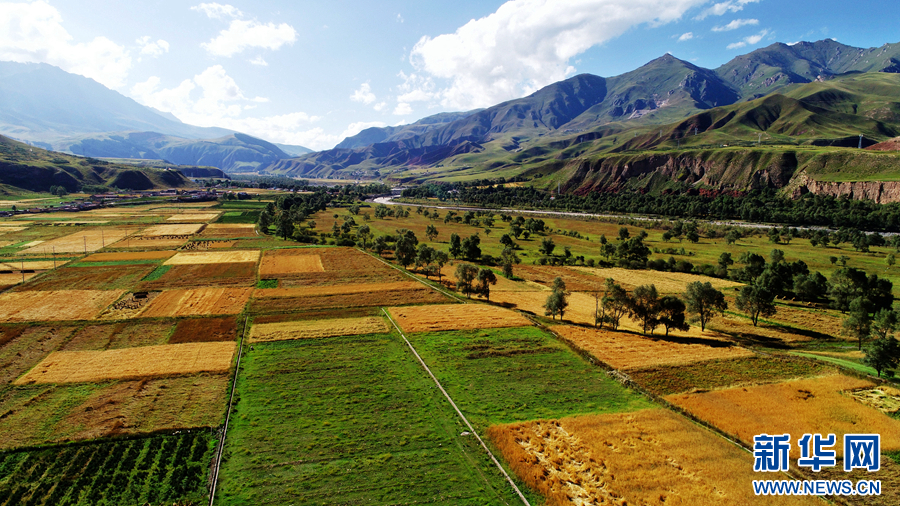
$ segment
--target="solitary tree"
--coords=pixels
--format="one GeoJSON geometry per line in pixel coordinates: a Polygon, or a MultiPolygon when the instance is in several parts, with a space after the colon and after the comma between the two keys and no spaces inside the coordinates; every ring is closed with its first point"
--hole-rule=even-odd
{"type": "Polygon", "coordinates": [[[510,279],[514,277],[513,269],[513,265],[520,263],[520,259],[516,254],[513,248],[509,247],[505,247],[501,254],[501,265],[503,269],[503,273],[506,278],[510,279]]]}
{"type": "Polygon", "coordinates": [[[849,305],[849,309],[847,317],[842,323],[844,334],[849,336],[858,340],[858,349],[862,350],[862,342],[870,336],[872,329],[872,319],[870,315],[871,301],[863,295],[852,300],[849,305]]]}
{"type": "Polygon", "coordinates": [[[604,311],[604,315],[603,319],[605,323],[609,323],[613,330],[617,330],[619,326],[621,318],[627,313],[630,303],[627,292],[611,278],[607,278],[605,294],[601,301],[604,311]]]}
{"type": "Polygon", "coordinates": [[[552,238],[546,237],[542,239],[541,245],[539,249],[540,253],[544,254],[544,255],[548,256],[552,255],[553,251],[555,248],[555,244],[552,238]]]}
{"type": "Polygon", "coordinates": [[[701,330],[705,332],[705,325],[718,314],[723,314],[727,307],[727,303],[722,292],[714,288],[709,281],[705,283],[697,281],[689,284],[686,291],[683,296],[685,300],[686,306],[688,312],[696,315],[701,324],[701,330]]]}
{"type": "Polygon", "coordinates": [[[652,332],[660,323],[658,318],[659,314],[659,294],[654,284],[637,286],[633,291],[629,309],[629,316],[637,320],[642,324],[643,332],[646,335],[648,331],[652,332]]]}
{"type": "Polygon", "coordinates": [[[490,285],[494,285],[498,282],[495,274],[490,268],[483,268],[478,271],[477,279],[478,283],[476,287],[476,293],[480,296],[488,300],[489,300],[490,290],[490,285]]]}
{"type": "Polygon", "coordinates": [[[568,305],[566,286],[561,277],[556,277],[553,282],[551,287],[552,291],[548,297],[544,305],[546,315],[553,317],[557,314],[562,318],[568,305]]]}
{"type": "Polygon", "coordinates": [[[885,376],[892,377],[895,369],[900,361],[900,344],[892,335],[874,340],[867,349],[863,362],[876,370],[879,377],[885,372],[885,376]]]}
{"type": "Polygon", "coordinates": [[[473,282],[478,274],[478,268],[470,264],[458,264],[455,274],[457,279],[457,289],[469,298],[474,291],[473,282]]]}
{"type": "Polygon", "coordinates": [[[671,329],[685,331],[689,330],[690,326],[686,321],[685,312],[685,303],[677,297],[673,296],[665,296],[659,300],[659,315],[658,320],[666,328],[666,337],[671,329]]]}
{"type": "Polygon", "coordinates": [[[427,237],[430,242],[433,242],[435,239],[439,234],[439,233],[436,228],[433,224],[429,224],[426,228],[425,232],[425,236],[427,237]]]}
{"type": "Polygon", "coordinates": [[[442,269],[449,260],[448,254],[442,250],[438,250],[434,252],[432,257],[432,261],[435,267],[435,272],[439,279],[441,283],[442,269]]]}
{"type": "Polygon", "coordinates": [[[449,252],[451,256],[455,259],[459,257],[462,252],[461,241],[459,235],[453,233],[450,237],[450,241],[449,252]]]}
{"type": "Polygon", "coordinates": [[[736,304],[738,309],[745,312],[749,315],[754,326],[757,326],[759,317],[762,316],[767,317],[775,314],[776,308],[774,301],[774,294],[765,287],[754,283],[743,287],[739,295],[736,300],[736,304]]]}
{"type": "Polygon", "coordinates": [[[264,234],[269,234],[269,228],[272,222],[272,216],[264,210],[259,215],[257,223],[259,230],[264,234]]]}

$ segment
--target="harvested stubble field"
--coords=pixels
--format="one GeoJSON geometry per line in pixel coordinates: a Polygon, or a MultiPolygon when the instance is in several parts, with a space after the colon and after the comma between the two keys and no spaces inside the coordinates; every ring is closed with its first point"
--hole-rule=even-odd
{"type": "Polygon", "coordinates": [[[360,317],[358,318],[344,318],[324,320],[307,320],[262,324],[257,324],[252,327],[249,338],[250,342],[261,342],[300,339],[309,339],[382,333],[389,331],[389,327],[384,318],[374,317],[360,317]]]}
{"type": "Polygon", "coordinates": [[[136,322],[125,322],[105,324],[86,325],[75,332],[71,339],[57,351],[85,351],[130,348],[166,344],[175,322],[171,320],[164,321],[136,322]]]}
{"type": "Polygon", "coordinates": [[[409,281],[408,277],[367,254],[352,248],[336,247],[332,248],[306,248],[293,250],[304,252],[299,254],[318,254],[325,272],[315,272],[288,274],[278,276],[284,287],[297,286],[347,284],[372,283],[385,283],[403,281],[409,281]]]}
{"type": "Polygon", "coordinates": [[[473,437],[459,437],[464,427],[399,337],[390,335],[368,335],[353,339],[339,338],[310,339],[256,344],[253,351],[243,358],[236,388],[240,396],[230,422],[216,502],[223,505],[352,504],[391,505],[402,504],[444,504],[458,506],[489,506],[514,503],[517,498],[473,437]]]}
{"type": "Polygon", "coordinates": [[[40,384],[13,387],[0,394],[0,449],[6,449],[104,437],[151,433],[156,431],[218,426],[223,420],[229,382],[228,374],[200,374],[189,376],[96,383],[62,384],[40,384]]]}
{"type": "Polygon", "coordinates": [[[489,425],[527,420],[558,418],[580,414],[628,411],[649,407],[648,401],[609,378],[605,372],[572,351],[568,346],[536,327],[474,330],[411,334],[409,339],[462,411],[477,428],[486,429],[489,425]]]}
{"type": "MultiPolygon", "coordinates": [[[[759,501],[750,485],[759,476],[753,472],[753,457],[720,437],[667,410],[650,409],[636,412],[573,417],[559,420],[528,422],[490,427],[489,435],[517,475],[532,488],[541,491],[550,506],[577,504],[649,504],[684,505],[754,504],[759,501]]],[[[767,497],[764,504],[820,504],[817,498],[794,497],[767,497]]]]}
{"type": "Polygon", "coordinates": [[[213,223],[208,225],[204,231],[230,230],[231,229],[241,229],[245,231],[250,231],[251,235],[256,228],[256,224],[242,223],[213,223]]]}
{"type": "Polygon", "coordinates": [[[302,250],[297,250],[287,249],[285,250],[269,250],[264,253],[259,270],[260,276],[269,277],[284,274],[295,274],[314,273],[325,272],[320,255],[316,254],[311,254],[302,250]]]}
{"type": "Polygon", "coordinates": [[[145,237],[185,236],[195,234],[201,230],[204,226],[203,224],[161,224],[149,227],[141,231],[138,235],[145,237]]]}
{"type": "MultiPolygon", "coordinates": [[[[491,290],[491,301],[510,308],[514,308],[540,316],[545,314],[544,304],[551,293],[550,290],[532,291],[497,291],[491,290]]],[[[574,323],[593,325],[595,321],[596,302],[593,294],[575,293],[569,293],[568,299],[569,305],[562,319],[574,323]]]]}
{"type": "Polygon", "coordinates": [[[0,294],[0,321],[9,322],[84,320],[92,319],[123,294],[124,290],[57,290],[55,291],[25,291],[0,294]]]}
{"type": "Polygon", "coordinates": [[[670,395],[665,399],[685,409],[698,418],[705,420],[727,433],[735,436],[749,446],[753,446],[753,436],[760,434],[790,434],[795,442],[806,433],[837,434],[835,449],[839,455],[843,455],[843,434],[860,432],[881,434],[881,451],[900,450],[900,420],[893,419],[841,392],[874,386],[870,381],[837,375],[823,377],[791,381],[765,385],[733,388],[704,393],[670,395]]]}
{"type": "Polygon", "coordinates": [[[166,221],[169,222],[180,222],[201,223],[205,223],[216,219],[219,215],[219,213],[211,213],[195,214],[185,213],[183,214],[178,214],[170,216],[166,221]]]}
{"type": "Polygon", "coordinates": [[[49,255],[54,253],[77,252],[92,252],[114,243],[128,236],[133,230],[124,228],[107,227],[109,228],[86,230],[47,241],[23,250],[21,254],[42,254],[49,255]]]}
{"type": "Polygon", "coordinates": [[[630,378],[647,390],[657,395],[664,396],[678,393],[699,392],[730,387],[759,385],[789,380],[837,374],[837,370],[830,366],[821,362],[783,357],[774,357],[752,356],[752,357],[724,360],[716,360],[678,366],[665,366],[629,371],[630,378]]]}
{"type": "Polygon", "coordinates": [[[557,333],[580,348],[590,353],[598,359],[616,369],[628,370],[663,365],[680,365],[708,360],[747,357],[754,355],[752,351],[738,346],[728,340],[655,336],[643,336],[625,332],[617,332],[605,329],[576,327],[567,325],[559,325],[551,328],[557,333]]]}
{"type": "MultiPolygon", "coordinates": [[[[813,337],[807,333],[798,333],[796,329],[787,326],[771,325],[761,320],[757,326],[753,326],[750,319],[743,315],[726,313],[723,317],[714,319],[707,325],[707,329],[717,332],[730,335],[743,342],[745,341],[751,344],[759,344],[770,347],[784,347],[792,344],[812,341],[813,337]]],[[[729,302],[729,308],[734,307],[733,302],[729,302]]]]}
{"type": "MultiPolygon", "coordinates": [[[[497,284],[491,286],[491,293],[498,291],[540,291],[546,288],[542,285],[528,281],[514,281],[506,278],[501,275],[497,275],[497,284]]],[[[457,280],[455,273],[458,264],[463,262],[458,262],[455,264],[447,265],[441,270],[442,276],[440,281],[445,285],[455,289],[457,280]]]]}
{"type": "Polygon", "coordinates": [[[359,308],[337,308],[308,311],[297,313],[273,314],[254,316],[251,321],[253,325],[311,320],[323,320],[345,318],[378,317],[382,317],[383,313],[379,307],[361,307],[359,308]]]}
{"type": "Polygon", "coordinates": [[[52,353],[34,368],[15,382],[18,386],[39,383],[64,383],[93,382],[111,379],[132,379],[194,374],[202,372],[213,373],[223,373],[229,371],[235,347],[232,342],[214,342],[210,343],[189,343],[91,351],[56,352],[52,353]]]}
{"type": "Polygon", "coordinates": [[[128,290],[137,284],[140,280],[153,271],[155,266],[151,264],[130,264],[93,267],[63,267],[48,273],[16,290],[21,291],[87,290],[128,290]]]}
{"type": "Polygon", "coordinates": [[[50,270],[62,265],[67,261],[65,260],[54,261],[52,260],[39,260],[37,261],[12,261],[0,263],[0,270],[11,270],[15,271],[28,270],[50,270]]]}
{"type": "MultiPolygon", "coordinates": [[[[800,308],[779,304],[775,315],[767,319],[777,322],[785,324],[798,329],[804,329],[813,331],[818,333],[843,339],[850,339],[842,336],[841,329],[842,320],[846,317],[837,310],[833,310],[806,308],[800,308]]],[[[734,307],[733,303],[728,306],[734,307]]]]}
{"type": "Polygon", "coordinates": [[[574,267],[573,269],[596,276],[603,282],[607,278],[611,278],[628,290],[641,285],[654,284],[659,292],[663,294],[680,294],[686,291],[688,284],[698,281],[711,283],[714,288],[721,290],[741,286],[738,282],[698,275],[683,273],[646,270],[632,270],[620,268],[602,268],[574,267]]]}
{"type": "Polygon", "coordinates": [[[590,273],[583,272],[575,268],[569,267],[558,267],[531,265],[520,265],[515,268],[516,275],[529,281],[547,287],[551,286],[555,277],[560,277],[565,282],[567,290],[575,292],[584,292],[603,291],[605,284],[605,279],[590,273]]]}
{"type": "Polygon", "coordinates": [[[172,335],[169,339],[169,344],[174,344],[194,342],[203,342],[234,341],[237,335],[237,321],[235,317],[229,316],[230,317],[180,319],[178,322],[172,335]]]}
{"type": "Polygon", "coordinates": [[[214,223],[207,226],[201,234],[204,237],[230,238],[239,237],[251,237],[256,236],[255,228],[255,224],[240,224],[214,223]]]}
{"type": "Polygon", "coordinates": [[[186,265],[209,264],[238,263],[258,262],[260,255],[260,251],[256,250],[246,250],[242,251],[228,251],[206,252],[182,252],[178,253],[163,264],[167,265],[186,265]]]}
{"type": "Polygon", "coordinates": [[[34,366],[50,353],[57,350],[72,334],[77,328],[72,326],[51,325],[43,326],[13,325],[2,325],[0,329],[0,390],[34,366]]]}
{"type": "Polygon", "coordinates": [[[140,316],[145,318],[216,315],[227,315],[238,314],[242,311],[253,289],[247,288],[202,288],[200,289],[176,290],[165,291],[150,302],[140,316]]]}
{"type": "Polygon", "coordinates": [[[498,307],[478,304],[451,304],[447,305],[415,306],[396,308],[390,308],[391,315],[401,328],[407,333],[452,330],[473,330],[485,328],[524,327],[531,326],[532,322],[517,312],[498,307]]]}
{"type": "Polygon", "coordinates": [[[0,289],[5,289],[11,287],[29,280],[41,273],[24,273],[18,272],[20,273],[0,273],[0,289]]]}
{"type": "Polygon", "coordinates": [[[414,282],[361,285],[340,285],[313,287],[305,289],[296,288],[258,289],[254,291],[254,298],[251,304],[251,311],[258,313],[265,313],[314,310],[318,309],[368,307],[375,306],[393,306],[448,303],[447,297],[421,284],[414,282]],[[348,291],[342,289],[348,286],[352,288],[348,291]]]}
{"type": "Polygon", "coordinates": [[[205,429],[189,433],[119,441],[83,444],[9,453],[0,455],[0,504],[17,505],[89,506],[119,504],[199,504],[207,497],[206,488],[208,465],[215,447],[213,434],[205,429]]]}
{"type": "Polygon", "coordinates": [[[141,291],[152,290],[199,287],[253,287],[256,283],[256,263],[251,262],[247,263],[195,264],[187,264],[165,265],[169,269],[157,279],[142,282],[138,287],[141,291]]]}
{"type": "Polygon", "coordinates": [[[169,253],[171,249],[180,247],[187,242],[186,236],[183,238],[174,238],[146,237],[129,237],[114,244],[111,248],[120,249],[163,250],[169,253]]]}
{"type": "Polygon", "coordinates": [[[81,262],[108,262],[125,261],[156,260],[168,259],[176,253],[172,251],[147,251],[145,252],[122,252],[96,253],[82,259],[81,262]]]}

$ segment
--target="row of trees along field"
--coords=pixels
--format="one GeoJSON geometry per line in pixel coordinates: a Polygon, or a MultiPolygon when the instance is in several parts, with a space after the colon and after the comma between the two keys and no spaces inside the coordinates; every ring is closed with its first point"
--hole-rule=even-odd
{"type": "Polygon", "coordinates": [[[491,208],[507,207],[595,213],[620,213],[713,219],[737,219],[756,222],[825,226],[834,228],[847,227],[866,230],[900,231],[900,203],[878,204],[873,201],[807,194],[797,199],[787,199],[779,196],[777,190],[769,188],[747,192],[731,191],[699,190],[688,186],[659,194],[646,193],[643,189],[609,192],[592,192],[586,195],[552,193],[527,186],[504,187],[505,179],[471,181],[463,183],[433,183],[405,190],[401,196],[414,199],[435,199],[491,208]]]}

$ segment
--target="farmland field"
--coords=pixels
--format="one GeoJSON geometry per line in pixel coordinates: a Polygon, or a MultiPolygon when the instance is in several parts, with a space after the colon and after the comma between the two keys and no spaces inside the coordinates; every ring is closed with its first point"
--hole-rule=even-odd
{"type": "Polygon", "coordinates": [[[685,291],[689,283],[696,282],[710,282],[714,288],[721,290],[743,285],[733,281],[710,278],[706,276],[674,272],[663,272],[646,270],[638,271],[619,268],[607,268],[603,269],[582,267],[576,267],[577,270],[596,276],[602,280],[610,277],[623,286],[631,288],[641,285],[654,284],[660,293],[672,293],[679,294],[685,291]]]}
{"type": "Polygon", "coordinates": [[[26,291],[0,294],[0,321],[12,322],[77,320],[90,319],[95,317],[110,304],[122,295],[123,290],[55,290],[53,291],[26,291]]]}
{"type": "Polygon", "coordinates": [[[237,314],[242,311],[251,293],[251,288],[203,288],[201,289],[171,290],[163,292],[157,297],[151,301],[140,316],[144,317],[223,315],[237,314]]]}
{"type": "Polygon", "coordinates": [[[406,333],[452,330],[469,330],[485,328],[520,327],[532,325],[528,319],[513,311],[491,306],[467,304],[454,304],[435,306],[416,306],[390,309],[391,315],[406,333]]]}
{"type": "Polygon", "coordinates": [[[149,227],[141,231],[139,235],[143,237],[183,236],[195,234],[203,228],[204,224],[163,224],[149,227]]]}
{"type": "Polygon", "coordinates": [[[511,489],[490,465],[482,449],[471,436],[459,436],[464,429],[445,400],[436,393],[429,378],[414,361],[402,340],[392,334],[346,338],[342,337],[257,344],[245,358],[237,386],[240,398],[234,412],[220,476],[218,502],[223,505],[310,504],[406,504],[424,502],[431,504],[470,505],[512,504],[516,500],[511,489]]]}
{"type": "MultiPolygon", "coordinates": [[[[491,438],[515,471],[526,483],[542,492],[549,506],[576,504],[682,504],[686,505],[751,504],[757,499],[750,484],[759,477],[753,470],[753,457],[714,434],[667,410],[649,409],[636,412],[586,416],[495,426],[490,429],[491,438]]],[[[771,497],[764,504],[820,504],[817,498],[790,497],[771,497]]]]}
{"type": "Polygon", "coordinates": [[[130,234],[132,230],[121,228],[107,228],[92,230],[86,230],[40,243],[22,251],[23,254],[46,254],[70,252],[93,252],[116,242],[130,234]]]}
{"type": "Polygon", "coordinates": [[[262,260],[259,271],[261,276],[269,276],[281,274],[289,274],[319,272],[325,272],[320,255],[316,254],[311,254],[303,250],[295,250],[287,249],[285,250],[273,250],[267,251],[262,260]]]}
{"type": "Polygon", "coordinates": [[[90,506],[132,504],[168,504],[172,502],[200,501],[207,495],[206,488],[209,461],[215,448],[211,431],[196,430],[188,433],[108,442],[82,444],[0,454],[0,504],[90,506]]]}
{"type": "Polygon", "coordinates": [[[161,267],[166,270],[158,277],[154,276],[147,277],[139,286],[139,290],[153,290],[179,288],[190,288],[199,286],[208,287],[253,287],[256,283],[256,263],[251,262],[237,263],[166,264],[161,267]]]}
{"type": "Polygon", "coordinates": [[[182,375],[204,372],[209,373],[223,373],[229,370],[236,345],[229,342],[206,342],[124,348],[101,351],[87,351],[55,352],[51,354],[28,373],[17,380],[15,384],[95,382],[110,379],[127,379],[182,375]]]}
{"type": "Polygon", "coordinates": [[[192,252],[178,253],[166,261],[164,265],[183,265],[206,264],[237,263],[258,262],[260,251],[223,251],[221,252],[192,252]]]}
{"type": "Polygon", "coordinates": [[[62,267],[46,274],[37,279],[18,288],[19,291],[87,290],[128,290],[153,270],[156,265],[150,264],[126,264],[124,265],[94,266],[88,267],[62,267]]]}
{"type": "Polygon", "coordinates": [[[358,318],[343,318],[320,320],[307,320],[257,324],[252,327],[249,338],[251,342],[260,342],[297,339],[303,339],[383,333],[389,330],[387,323],[383,318],[373,317],[362,317],[358,318]]]}

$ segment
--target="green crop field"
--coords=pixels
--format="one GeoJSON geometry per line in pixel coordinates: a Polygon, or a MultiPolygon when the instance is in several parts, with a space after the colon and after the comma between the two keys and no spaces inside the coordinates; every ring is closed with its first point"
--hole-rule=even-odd
{"type": "Polygon", "coordinates": [[[604,413],[642,409],[650,406],[648,401],[608,377],[603,370],[591,364],[545,332],[536,327],[413,334],[409,339],[463,412],[477,428],[483,429],[490,425],[537,419],[551,419],[590,413],[604,413]]]}
{"type": "Polygon", "coordinates": [[[398,335],[390,334],[256,344],[243,360],[237,386],[238,400],[232,415],[220,477],[217,505],[306,504],[400,504],[431,503],[453,505],[511,504],[517,498],[473,437],[461,435],[465,428],[398,335]]]}
{"type": "Polygon", "coordinates": [[[208,430],[197,430],[186,433],[127,440],[81,444],[35,450],[16,451],[0,454],[0,504],[29,506],[54,505],[115,506],[129,504],[199,504],[207,494],[206,488],[210,462],[215,444],[213,434],[208,430]]]}

